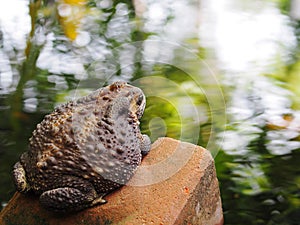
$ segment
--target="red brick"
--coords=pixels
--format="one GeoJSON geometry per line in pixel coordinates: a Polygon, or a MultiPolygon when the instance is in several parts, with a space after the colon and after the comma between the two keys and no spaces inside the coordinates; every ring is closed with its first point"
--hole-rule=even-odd
{"type": "Polygon", "coordinates": [[[215,225],[223,224],[223,217],[219,190],[213,158],[207,150],[198,146],[168,138],[161,138],[154,143],[150,152],[144,159],[139,169],[129,183],[129,184],[114,192],[106,196],[107,204],[101,205],[76,213],[64,215],[58,215],[47,211],[39,206],[38,197],[34,196],[29,196],[16,193],[5,208],[0,215],[0,224],[6,225],[11,224],[45,224],[66,225],[87,224],[91,225],[96,224],[117,224],[140,225],[144,224],[165,225],[169,224],[176,225],[188,224],[207,225],[215,225]]]}

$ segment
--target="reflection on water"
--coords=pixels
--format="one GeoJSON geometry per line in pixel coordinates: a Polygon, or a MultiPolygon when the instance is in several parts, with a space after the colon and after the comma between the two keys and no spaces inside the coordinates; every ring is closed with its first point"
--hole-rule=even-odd
{"type": "Polygon", "coordinates": [[[209,1],[203,8],[204,25],[200,33],[205,46],[214,49],[217,65],[222,71],[223,77],[222,82],[228,92],[227,111],[229,119],[226,131],[219,133],[221,138],[219,143],[225,154],[219,154],[216,159],[218,172],[223,192],[223,206],[229,210],[225,213],[225,217],[230,224],[237,220],[239,224],[267,224],[266,220],[271,224],[299,224],[299,175],[299,170],[296,162],[299,158],[299,151],[300,147],[299,112],[292,108],[294,92],[287,89],[290,85],[284,77],[288,77],[288,71],[284,68],[295,60],[295,49],[298,45],[294,27],[290,26],[292,19],[281,12],[279,7],[274,2],[262,1],[245,1],[238,3],[234,1],[209,1]],[[274,77],[281,78],[280,80],[274,79],[274,77]]]}
{"type": "Polygon", "coordinates": [[[204,1],[203,6],[203,25],[200,30],[200,35],[206,46],[216,49],[215,53],[219,63],[219,67],[225,70],[229,73],[231,78],[233,73],[239,73],[238,76],[249,76],[257,75],[262,73],[275,72],[278,61],[283,63],[291,60],[291,53],[297,44],[293,29],[290,25],[291,21],[288,16],[281,13],[279,8],[274,2],[262,1],[242,1],[239,3],[236,1],[214,0],[212,1],[204,1]]]}
{"type": "MultiPolygon", "coordinates": [[[[289,123],[294,124],[298,120],[297,115],[298,113],[291,109],[291,101],[288,97],[292,94],[285,89],[277,86],[269,79],[265,77],[260,77],[259,80],[256,78],[245,84],[237,87],[232,92],[232,97],[227,109],[231,119],[231,123],[234,128],[234,131],[230,129],[224,132],[225,137],[223,142],[224,148],[229,155],[231,151],[242,151],[237,154],[245,153],[245,149],[252,140],[256,139],[258,134],[266,132],[263,128],[273,126],[282,127],[287,134],[294,133],[296,138],[299,134],[299,129],[291,128],[284,119],[284,115],[294,115],[295,118],[289,123]],[[240,136],[242,137],[238,141],[240,149],[236,147],[235,143],[231,141],[240,136]]],[[[267,133],[268,141],[267,146],[273,146],[270,133],[279,132],[275,130],[267,133]]],[[[287,153],[287,149],[281,149],[286,153],[287,153]]]]}
{"type": "Polygon", "coordinates": [[[28,138],[38,122],[58,104],[78,97],[115,80],[124,80],[142,88],[146,94],[148,103],[141,124],[142,131],[150,136],[153,141],[163,135],[202,145],[210,150],[215,158],[221,189],[226,224],[297,224],[299,220],[299,167],[300,131],[299,92],[298,88],[300,61],[297,31],[300,23],[289,16],[287,1],[181,0],[172,1],[144,0],[126,1],[96,0],[92,1],[76,0],[71,4],[66,0],[44,2],[38,1],[15,0],[8,4],[0,3],[0,131],[0,198],[2,206],[13,195],[14,189],[9,172],[21,153],[27,149],[28,138]]]}

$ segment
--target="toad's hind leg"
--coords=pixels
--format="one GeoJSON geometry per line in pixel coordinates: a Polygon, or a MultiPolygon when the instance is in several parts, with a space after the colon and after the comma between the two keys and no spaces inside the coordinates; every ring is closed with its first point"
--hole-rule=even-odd
{"type": "MultiPolygon", "coordinates": [[[[87,181],[81,179],[76,177],[72,177],[70,183],[64,186],[68,187],[60,187],[43,192],[40,197],[40,202],[43,207],[52,211],[57,212],[63,212],[78,211],[93,205],[100,204],[106,201],[99,197],[92,184],[87,181]]],[[[70,180],[70,177],[67,178],[70,180]]]]}
{"type": "Polygon", "coordinates": [[[21,192],[25,193],[30,190],[30,188],[26,178],[26,174],[25,170],[21,164],[22,163],[18,162],[14,165],[13,172],[13,176],[16,187],[19,192],[21,192]]]}

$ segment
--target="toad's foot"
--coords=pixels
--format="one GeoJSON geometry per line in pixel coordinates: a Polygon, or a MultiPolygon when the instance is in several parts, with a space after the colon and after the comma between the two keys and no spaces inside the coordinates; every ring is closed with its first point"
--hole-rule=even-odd
{"type": "Polygon", "coordinates": [[[88,207],[97,203],[99,203],[98,196],[92,184],[85,180],[78,178],[74,177],[71,183],[66,187],[62,187],[54,189],[49,190],[42,193],[40,197],[40,202],[42,206],[52,211],[57,212],[63,212],[78,211],[88,207]]]}
{"type": "Polygon", "coordinates": [[[100,204],[104,204],[108,202],[103,198],[106,194],[104,194],[94,200],[92,201],[91,206],[94,206],[100,204]]]}

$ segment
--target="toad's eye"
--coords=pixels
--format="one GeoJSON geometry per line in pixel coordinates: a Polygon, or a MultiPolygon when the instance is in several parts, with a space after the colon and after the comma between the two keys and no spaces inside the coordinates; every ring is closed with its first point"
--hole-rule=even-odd
{"type": "Polygon", "coordinates": [[[140,95],[137,100],[136,104],[140,106],[143,102],[144,98],[144,96],[142,95],[140,95]]]}

